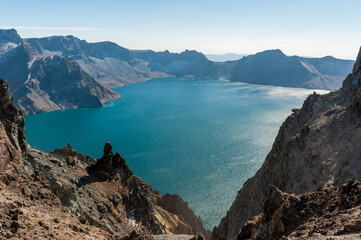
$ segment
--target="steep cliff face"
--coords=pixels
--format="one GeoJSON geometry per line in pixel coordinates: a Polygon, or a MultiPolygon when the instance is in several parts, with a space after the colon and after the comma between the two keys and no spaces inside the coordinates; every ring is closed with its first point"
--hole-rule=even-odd
{"type": "MultiPolygon", "coordinates": [[[[113,154],[111,144],[107,143],[104,148],[104,156],[97,160],[77,152],[69,146],[46,153],[34,149],[27,145],[24,130],[24,117],[21,111],[16,108],[8,92],[8,85],[6,81],[0,79],[0,188],[1,192],[0,201],[0,213],[1,217],[0,238],[9,238],[24,239],[28,238],[75,239],[119,239],[134,235],[173,234],[171,233],[194,235],[198,233],[205,234],[205,230],[200,220],[191,209],[186,209],[187,218],[182,217],[183,211],[174,211],[161,206],[156,200],[162,197],[140,178],[135,176],[123,158],[117,153],[113,154]],[[193,228],[195,221],[197,226],[193,228]]],[[[170,205],[186,204],[177,197],[177,201],[170,199],[170,205]]]]}
{"type": "Polygon", "coordinates": [[[239,191],[236,198],[227,214],[222,220],[219,226],[213,229],[213,238],[223,235],[228,238],[235,236],[245,222],[261,212],[262,204],[265,198],[269,183],[285,192],[299,194],[309,191],[315,191],[320,187],[326,187],[336,183],[343,183],[351,179],[358,179],[361,175],[361,165],[359,164],[361,148],[359,141],[361,134],[360,119],[361,60],[360,53],[351,74],[345,80],[341,90],[324,95],[312,94],[305,101],[301,109],[294,109],[293,114],[288,117],[281,127],[271,150],[262,166],[253,177],[247,180],[239,191]]]}
{"type": "Polygon", "coordinates": [[[93,78],[82,70],[75,60],[69,57],[64,57],[55,56],[35,60],[30,69],[29,79],[23,85],[11,92],[20,108],[25,114],[32,114],[42,112],[47,112],[55,110],[76,108],[81,107],[101,107],[103,103],[119,97],[119,95],[96,82],[93,78]]]}
{"type": "Polygon", "coordinates": [[[24,127],[24,117],[21,112],[14,105],[10,96],[8,92],[8,83],[4,80],[0,79],[0,173],[5,173],[8,169],[9,166],[16,167],[21,162],[22,158],[22,151],[26,151],[26,143],[24,127]]]}
{"type": "Polygon", "coordinates": [[[25,120],[24,116],[20,110],[14,105],[13,100],[8,91],[8,83],[4,80],[0,78],[0,121],[2,124],[2,126],[6,132],[7,137],[11,141],[12,145],[22,152],[26,153],[27,147],[27,143],[26,141],[24,125],[25,125],[25,120]]]}
{"type": "MultiPolygon", "coordinates": [[[[42,51],[38,45],[33,46],[22,39],[15,30],[0,30],[0,77],[8,80],[10,85],[10,93],[14,97],[16,105],[26,114],[31,114],[69,108],[86,107],[97,107],[102,106],[102,103],[113,100],[120,95],[103,86],[94,80],[94,78],[83,70],[74,58],[61,56],[42,51]],[[44,54],[39,55],[39,51],[44,54]]],[[[64,45],[69,53],[78,45],[69,43],[64,45]]]]}

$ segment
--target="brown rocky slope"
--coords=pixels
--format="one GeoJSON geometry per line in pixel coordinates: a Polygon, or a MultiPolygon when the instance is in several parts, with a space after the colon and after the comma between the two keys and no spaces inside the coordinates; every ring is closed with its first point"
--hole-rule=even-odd
{"type": "Polygon", "coordinates": [[[263,203],[268,191],[268,185],[273,185],[282,191],[292,194],[300,194],[311,191],[315,191],[320,187],[328,187],[338,183],[345,183],[350,179],[359,179],[361,175],[361,166],[360,161],[361,145],[359,141],[361,133],[361,53],[360,52],[352,72],[345,80],[340,90],[324,95],[312,94],[305,101],[301,109],[294,109],[292,114],[285,121],[281,127],[270,152],[267,156],[264,163],[254,176],[246,181],[239,191],[235,200],[226,215],[218,226],[214,228],[212,235],[214,239],[220,236],[231,238],[237,234],[246,221],[261,213],[263,203]]]}
{"type": "Polygon", "coordinates": [[[316,192],[311,192],[300,195],[292,195],[283,192],[270,184],[269,191],[263,204],[262,213],[251,220],[245,223],[234,240],[255,239],[305,239],[309,238],[316,239],[360,239],[361,221],[360,209],[361,203],[361,181],[350,180],[347,184],[323,188],[319,188],[316,192]]]}
{"type": "MultiPolygon", "coordinates": [[[[178,234],[194,235],[198,233],[207,234],[200,220],[189,207],[180,212],[172,210],[177,208],[165,208],[157,202],[163,198],[146,183],[132,173],[125,161],[118,153],[113,154],[111,144],[107,143],[104,148],[104,155],[99,161],[77,152],[69,146],[46,153],[32,148],[26,143],[24,127],[24,116],[15,106],[8,92],[8,85],[6,81],[0,79],[0,231],[0,239],[119,239],[137,235],[178,234]]],[[[181,198],[177,196],[177,201],[173,203],[173,199],[166,199],[169,205],[185,204],[181,198]]]]}

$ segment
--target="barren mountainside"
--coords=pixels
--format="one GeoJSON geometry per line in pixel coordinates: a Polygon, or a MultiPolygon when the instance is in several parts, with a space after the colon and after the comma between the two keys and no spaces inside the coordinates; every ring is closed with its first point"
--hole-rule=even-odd
{"type": "Polygon", "coordinates": [[[67,56],[64,57],[56,55],[46,56],[46,54],[42,55],[37,55],[27,43],[19,36],[15,30],[0,30],[0,77],[8,79],[10,86],[10,93],[14,97],[16,105],[26,114],[31,114],[56,110],[83,107],[99,107],[105,102],[112,100],[120,96],[118,94],[100,84],[92,77],[82,69],[78,63],[71,57],[67,56]]]}
{"type": "Polygon", "coordinates": [[[288,194],[281,191],[270,184],[269,189],[262,207],[262,213],[254,217],[245,223],[234,240],[256,239],[260,240],[265,239],[325,239],[344,239],[342,240],[360,239],[361,221],[360,214],[361,198],[361,181],[351,180],[344,184],[321,188],[314,192],[308,192],[300,195],[288,194]]]}
{"type": "Polygon", "coordinates": [[[270,184],[289,194],[300,194],[313,191],[323,187],[327,188],[336,184],[346,183],[350,179],[360,179],[361,173],[360,157],[361,149],[359,142],[361,134],[360,122],[361,112],[361,51],[352,71],[344,81],[340,90],[324,95],[312,94],[305,101],[301,109],[294,109],[292,114],[283,123],[273,145],[262,166],[253,177],[247,180],[239,191],[235,200],[226,215],[218,226],[214,228],[212,237],[215,239],[220,236],[231,238],[237,234],[245,222],[260,214],[262,210],[262,205],[267,195],[270,184]]]}

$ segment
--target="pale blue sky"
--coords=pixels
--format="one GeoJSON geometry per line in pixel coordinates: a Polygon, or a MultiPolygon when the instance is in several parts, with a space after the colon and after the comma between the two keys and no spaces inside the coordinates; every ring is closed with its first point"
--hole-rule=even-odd
{"type": "Polygon", "coordinates": [[[360,19],[361,0],[243,0],[138,0],[126,1],[104,0],[100,1],[84,0],[41,1],[37,0],[0,0],[1,11],[0,18],[0,28],[16,28],[22,37],[39,37],[53,35],[73,35],[91,42],[109,40],[131,49],[169,50],[175,52],[179,52],[185,49],[193,49],[206,53],[253,53],[267,49],[281,48],[287,55],[318,56],[332,55],[341,58],[355,59],[361,43],[361,34],[360,19]]]}

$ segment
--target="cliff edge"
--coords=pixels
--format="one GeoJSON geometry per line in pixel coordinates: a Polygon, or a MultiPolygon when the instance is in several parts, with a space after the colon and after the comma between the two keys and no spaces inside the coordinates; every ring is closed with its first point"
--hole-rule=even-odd
{"type": "Polygon", "coordinates": [[[306,192],[315,191],[320,187],[327,187],[337,184],[345,183],[350,179],[359,179],[361,175],[360,155],[361,147],[359,140],[361,136],[361,56],[360,52],[352,72],[344,81],[340,90],[324,95],[312,94],[305,101],[301,109],[293,109],[293,113],[283,123],[273,145],[262,166],[253,177],[247,180],[239,191],[235,200],[226,215],[218,226],[214,228],[211,238],[215,239],[220,236],[231,238],[237,234],[246,221],[261,213],[263,203],[268,191],[268,185],[272,185],[284,192],[292,194],[301,194],[306,192]]]}

